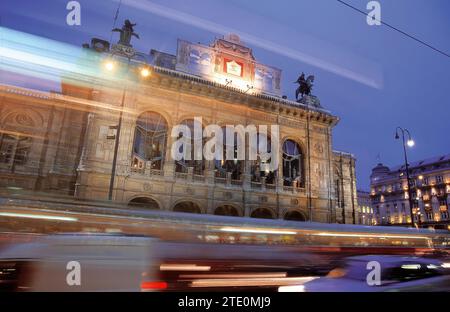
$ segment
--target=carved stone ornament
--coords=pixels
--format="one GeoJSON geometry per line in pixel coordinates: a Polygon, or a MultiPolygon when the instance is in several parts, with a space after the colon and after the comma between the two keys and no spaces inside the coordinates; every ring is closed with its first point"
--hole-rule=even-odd
{"type": "Polygon", "coordinates": [[[143,190],[147,192],[152,190],[152,185],[149,183],[144,183],[143,186],[143,190]]]}
{"type": "Polygon", "coordinates": [[[129,58],[131,58],[136,55],[136,50],[130,46],[127,46],[119,44],[116,44],[112,45],[112,52],[116,54],[123,55],[129,58]]]}

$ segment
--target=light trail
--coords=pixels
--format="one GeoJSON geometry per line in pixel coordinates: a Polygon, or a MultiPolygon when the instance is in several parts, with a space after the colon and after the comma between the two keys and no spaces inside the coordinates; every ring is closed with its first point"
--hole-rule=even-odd
{"type": "MultiPolygon", "coordinates": [[[[288,57],[295,60],[307,63],[314,66],[374,88],[380,89],[382,85],[382,80],[374,75],[371,76],[357,71],[349,67],[345,67],[337,61],[328,61],[322,57],[318,57],[309,53],[303,52],[298,49],[294,49],[276,42],[267,40],[262,38],[231,27],[225,26],[209,20],[162,5],[157,4],[150,1],[138,0],[123,0],[123,4],[139,10],[145,11],[177,22],[205,30],[209,32],[213,32],[224,35],[231,33],[237,34],[247,43],[264,49],[268,51],[288,57]]],[[[370,72],[380,72],[376,66],[371,66],[370,72]]],[[[325,44],[316,40],[316,44],[324,47],[325,44]]],[[[337,48],[332,46],[327,46],[327,48],[337,50],[337,48]]],[[[355,55],[353,58],[357,58],[355,55]]]]}
{"type": "Polygon", "coordinates": [[[219,231],[227,232],[240,233],[244,233],[265,234],[277,234],[294,235],[298,233],[294,231],[278,230],[269,230],[254,228],[255,229],[249,228],[240,228],[228,227],[224,227],[219,229],[221,230],[219,231]]]}
{"type": "Polygon", "coordinates": [[[321,233],[313,234],[311,235],[321,236],[342,237],[358,237],[379,238],[409,238],[420,239],[424,239],[428,240],[429,238],[427,237],[419,236],[415,236],[395,235],[389,235],[371,234],[367,234],[359,233],[355,234],[349,233],[333,233],[323,232],[321,233]]]}
{"type": "Polygon", "coordinates": [[[67,221],[72,222],[76,222],[79,220],[76,218],[70,217],[66,217],[50,215],[29,214],[20,213],[0,212],[0,216],[9,217],[20,218],[41,219],[48,220],[67,221]]]}
{"type": "Polygon", "coordinates": [[[161,264],[160,267],[160,271],[210,271],[212,267],[208,266],[202,266],[194,264],[161,264]]]}
{"type": "Polygon", "coordinates": [[[248,278],[226,279],[200,279],[192,281],[191,287],[234,287],[239,286],[243,287],[250,286],[271,286],[294,285],[300,285],[309,282],[319,277],[288,277],[286,278],[248,278]]]}

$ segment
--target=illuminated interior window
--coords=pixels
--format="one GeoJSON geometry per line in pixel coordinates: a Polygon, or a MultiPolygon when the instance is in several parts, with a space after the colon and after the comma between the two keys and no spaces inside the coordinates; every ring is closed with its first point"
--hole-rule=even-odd
{"type": "MultiPolygon", "coordinates": [[[[195,121],[194,119],[187,119],[180,123],[186,126],[190,129],[191,136],[188,140],[187,145],[190,150],[190,159],[182,159],[176,162],[176,169],[175,167],[176,172],[187,173],[189,167],[193,167],[193,173],[197,175],[203,175],[205,167],[205,163],[202,156],[196,158],[202,158],[202,160],[195,160],[195,154],[194,146],[196,142],[202,145],[203,147],[206,140],[202,134],[197,134],[198,137],[195,137],[194,127],[195,121]]],[[[183,145],[180,148],[180,153],[183,153],[183,145]]],[[[178,139],[182,138],[182,133],[178,138],[178,139]]],[[[204,130],[203,129],[200,124],[200,129],[204,130]]]]}
{"type": "Polygon", "coordinates": [[[304,180],[303,155],[299,144],[292,140],[286,140],[283,145],[283,181],[285,186],[304,187],[304,180]]]}
{"type": "Polygon", "coordinates": [[[151,164],[151,169],[161,170],[163,165],[164,156],[167,142],[167,136],[168,126],[166,121],[160,114],[153,112],[145,112],[139,116],[136,125],[135,136],[134,140],[133,153],[144,161],[149,161],[151,164]]]}

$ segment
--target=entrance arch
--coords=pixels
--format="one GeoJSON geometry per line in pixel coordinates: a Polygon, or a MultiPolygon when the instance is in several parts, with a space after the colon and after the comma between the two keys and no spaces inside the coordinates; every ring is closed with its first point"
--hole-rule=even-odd
{"type": "Polygon", "coordinates": [[[178,202],[173,208],[174,213],[175,212],[194,213],[201,214],[201,208],[195,203],[188,201],[178,202]]]}
{"type": "Polygon", "coordinates": [[[239,213],[237,208],[231,205],[223,205],[218,207],[217,207],[214,212],[214,215],[229,216],[239,216],[239,213]]]}
{"type": "Polygon", "coordinates": [[[305,222],[306,220],[306,218],[304,214],[298,211],[294,210],[295,211],[288,211],[284,216],[284,220],[296,221],[305,222]]]}
{"type": "Polygon", "coordinates": [[[254,218],[268,219],[272,219],[274,218],[273,214],[271,210],[266,208],[257,208],[251,213],[251,217],[254,218]]]}
{"type": "Polygon", "coordinates": [[[130,206],[139,208],[148,209],[158,210],[160,209],[159,205],[154,199],[147,197],[138,197],[133,199],[127,204],[130,206]]]}

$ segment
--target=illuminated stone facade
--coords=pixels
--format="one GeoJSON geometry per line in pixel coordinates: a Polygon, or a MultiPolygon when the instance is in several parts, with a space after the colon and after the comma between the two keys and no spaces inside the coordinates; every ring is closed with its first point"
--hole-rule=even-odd
{"type": "Polygon", "coordinates": [[[371,200],[370,192],[368,192],[359,190],[357,191],[358,201],[358,206],[359,222],[360,224],[369,225],[375,225],[376,223],[374,216],[371,200]]]}
{"type": "MultiPolygon", "coordinates": [[[[420,222],[421,225],[448,225],[450,222],[449,213],[450,191],[450,155],[445,155],[410,163],[410,176],[412,187],[413,211],[416,222],[420,222]]],[[[379,163],[372,171],[371,180],[371,189],[372,207],[374,210],[378,224],[406,224],[411,222],[411,217],[408,197],[405,167],[401,166],[390,168],[379,163]]]]}
{"type": "MultiPolygon", "coordinates": [[[[6,86],[1,86],[0,125],[1,132],[0,151],[0,186],[58,193],[89,200],[108,200],[115,138],[123,97],[123,110],[115,179],[112,195],[112,201],[154,209],[201,213],[325,222],[358,223],[355,172],[355,159],[351,154],[332,151],[332,131],[339,119],[327,111],[317,107],[311,107],[277,96],[281,76],[281,72],[275,69],[273,78],[280,74],[271,84],[272,92],[265,92],[263,86],[246,89],[169,68],[174,65],[169,54],[153,51],[153,65],[163,61],[171,65],[166,67],[150,66],[151,75],[145,79],[136,74],[142,63],[131,61],[126,78],[113,80],[105,73],[104,79],[67,75],[63,81],[61,93],[48,93],[6,86]],[[171,135],[171,129],[178,124],[187,124],[199,115],[205,124],[228,125],[279,125],[281,154],[278,170],[271,175],[263,171],[263,164],[249,160],[219,164],[215,161],[181,162],[171,159],[170,148],[175,139],[171,135]]],[[[108,52],[97,52],[98,66],[110,57],[108,52]]]]}

